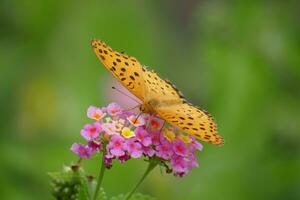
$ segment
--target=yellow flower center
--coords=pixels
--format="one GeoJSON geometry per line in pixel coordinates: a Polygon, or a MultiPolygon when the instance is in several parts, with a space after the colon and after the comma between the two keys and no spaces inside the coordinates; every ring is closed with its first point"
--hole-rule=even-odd
{"type": "Polygon", "coordinates": [[[129,129],[128,127],[124,127],[122,130],[121,135],[126,138],[130,138],[135,136],[134,132],[129,129]]]}
{"type": "Polygon", "coordinates": [[[131,122],[135,125],[141,124],[140,123],[140,121],[136,118],[133,117],[131,120],[131,122]]]}
{"type": "Polygon", "coordinates": [[[173,141],[175,138],[175,133],[170,130],[165,130],[163,133],[165,138],[169,141],[173,141]]]}
{"type": "Polygon", "coordinates": [[[192,141],[191,138],[190,138],[187,136],[182,134],[178,136],[178,140],[179,139],[186,143],[190,143],[192,141]]]}
{"type": "Polygon", "coordinates": [[[151,122],[150,122],[152,127],[157,128],[158,128],[160,124],[159,123],[159,122],[155,120],[151,120],[151,122]]]}
{"type": "Polygon", "coordinates": [[[98,113],[94,113],[94,115],[93,115],[95,119],[100,119],[101,117],[102,116],[98,113]]]}
{"type": "Polygon", "coordinates": [[[109,117],[106,117],[105,120],[107,122],[111,122],[113,120],[109,117]]]}

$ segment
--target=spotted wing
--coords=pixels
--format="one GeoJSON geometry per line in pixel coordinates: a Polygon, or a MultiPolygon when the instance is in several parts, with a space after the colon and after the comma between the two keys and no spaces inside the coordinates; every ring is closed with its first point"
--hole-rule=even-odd
{"type": "Polygon", "coordinates": [[[142,66],[136,58],[126,55],[126,54],[115,51],[110,47],[102,41],[98,40],[91,40],[91,44],[95,53],[100,60],[107,69],[112,73],[114,77],[132,93],[141,100],[144,100],[145,87],[143,77],[143,70],[142,66]]]}
{"type": "Polygon", "coordinates": [[[155,110],[159,116],[165,120],[169,123],[179,128],[184,132],[191,135],[200,140],[210,143],[219,145],[224,143],[223,138],[219,135],[217,131],[217,127],[213,119],[207,112],[200,109],[190,104],[186,103],[174,103],[169,105],[163,104],[155,108],[155,110]]]}
{"type": "Polygon", "coordinates": [[[223,138],[218,134],[216,125],[211,116],[206,112],[188,103],[181,92],[170,81],[161,79],[158,74],[153,71],[148,70],[144,70],[144,77],[146,89],[146,99],[150,100],[154,100],[159,103],[153,107],[154,110],[158,116],[165,120],[169,123],[181,129],[182,131],[194,136],[196,138],[200,140],[214,144],[223,144],[223,138]]]}
{"type": "Polygon", "coordinates": [[[146,91],[146,96],[148,100],[153,99],[160,100],[160,101],[172,99],[175,100],[184,99],[183,95],[169,80],[165,80],[161,78],[160,77],[157,73],[152,70],[147,70],[144,66],[143,69],[144,73],[143,74],[145,82],[146,91]]]}

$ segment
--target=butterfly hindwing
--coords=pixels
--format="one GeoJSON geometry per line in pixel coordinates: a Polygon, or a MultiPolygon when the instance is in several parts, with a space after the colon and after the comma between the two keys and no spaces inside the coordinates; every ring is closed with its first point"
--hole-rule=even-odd
{"type": "Polygon", "coordinates": [[[194,136],[196,138],[200,140],[214,144],[223,144],[223,140],[221,136],[217,133],[217,127],[212,117],[208,113],[197,108],[187,103],[180,103],[176,104],[172,104],[168,106],[164,105],[165,106],[157,106],[156,111],[159,116],[164,119],[169,123],[175,126],[180,128],[182,131],[194,136]]]}
{"type": "Polygon", "coordinates": [[[216,125],[211,116],[206,112],[200,109],[195,107],[186,101],[183,95],[170,81],[161,79],[154,71],[149,71],[149,70],[145,72],[144,76],[146,88],[147,88],[146,99],[150,100],[154,100],[156,102],[161,102],[156,106],[152,106],[156,113],[158,115],[169,123],[175,126],[180,128],[182,131],[192,135],[196,138],[200,140],[215,144],[223,144],[223,140],[221,136],[219,136],[217,130],[216,125]]]}
{"type": "Polygon", "coordinates": [[[99,40],[92,40],[91,43],[95,53],[100,60],[107,69],[112,73],[115,78],[131,92],[142,101],[144,98],[144,85],[142,66],[136,58],[126,55],[126,54],[115,51],[110,47],[103,42],[99,40]]]}

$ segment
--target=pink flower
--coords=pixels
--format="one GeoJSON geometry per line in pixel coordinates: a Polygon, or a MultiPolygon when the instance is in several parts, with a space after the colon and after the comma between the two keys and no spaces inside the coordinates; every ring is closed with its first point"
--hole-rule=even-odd
{"type": "Polygon", "coordinates": [[[84,126],[84,130],[83,128],[80,133],[86,140],[90,140],[94,138],[97,138],[102,130],[100,123],[96,122],[93,124],[88,124],[84,126]]]}
{"type": "Polygon", "coordinates": [[[156,154],[157,156],[166,160],[171,159],[169,158],[173,155],[172,146],[170,143],[164,143],[162,144],[158,146],[157,145],[156,152],[157,150],[156,154]]]}
{"type": "Polygon", "coordinates": [[[168,143],[169,145],[170,141],[161,133],[159,133],[159,140],[161,144],[166,143],[168,143]]]}
{"type": "Polygon", "coordinates": [[[92,153],[92,151],[89,147],[82,144],[74,143],[71,147],[71,151],[72,151],[76,154],[80,156],[81,159],[82,157],[82,159],[91,157],[92,153]]]}
{"type": "Polygon", "coordinates": [[[130,115],[132,116],[127,117],[127,119],[130,123],[131,124],[136,127],[142,126],[145,125],[145,121],[143,116],[142,115],[140,116],[130,115]]]}
{"type": "Polygon", "coordinates": [[[148,146],[152,144],[152,140],[149,134],[144,128],[140,127],[138,127],[135,131],[135,133],[137,140],[143,144],[144,146],[148,146]]]}
{"type": "Polygon", "coordinates": [[[173,146],[173,150],[175,153],[176,154],[180,156],[184,156],[183,157],[187,155],[188,151],[188,150],[185,144],[182,140],[178,139],[176,140],[173,142],[172,141],[173,146]]]}
{"type": "Polygon", "coordinates": [[[174,176],[177,177],[182,177],[186,175],[187,173],[187,171],[183,172],[174,172],[174,176]]]}
{"type": "Polygon", "coordinates": [[[163,128],[162,127],[164,123],[164,121],[159,118],[155,117],[150,117],[149,122],[151,129],[155,130],[159,130],[163,128]]]}
{"type": "Polygon", "coordinates": [[[108,170],[109,169],[112,167],[112,163],[113,157],[109,156],[110,155],[106,155],[102,158],[104,159],[105,166],[108,170]]]}
{"type": "Polygon", "coordinates": [[[110,116],[115,116],[120,114],[122,113],[122,109],[118,104],[114,103],[110,103],[107,107],[107,110],[108,114],[112,115],[110,116]]]}
{"type": "Polygon", "coordinates": [[[184,157],[176,155],[177,154],[174,154],[171,159],[171,164],[173,169],[175,173],[179,173],[186,172],[188,170],[187,167],[188,163],[187,162],[184,158],[184,157]]]}
{"type": "Polygon", "coordinates": [[[200,151],[202,151],[203,147],[203,145],[197,141],[193,138],[192,137],[192,142],[191,143],[194,148],[200,151]]]}
{"type": "Polygon", "coordinates": [[[117,134],[115,125],[112,123],[108,123],[110,122],[102,124],[102,128],[104,132],[105,131],[108,135],[113,135],[117,134]]]}
{"type": "Polygon", "coordinates": [[[185,176],[189,171],[198,166],[198,162],[196,154],[197,150],[202,150],[202,144],[197,141],[194,137],[186,135],[176,127],[168,125],[164,128],[163,126],[164,122],[162,119],[147,114],[137,117],[134,113],[127,111],[123,111],[121,107],[115,103],[110,103],[107,107],[101,108],[90,106],[87,111],[88,117],[97,121],[92,124],[86,124],[80,133],[87,141],[87,145],[74,143],[70,149],[81,158],[90,158],[94,153],[101,152],[106,153],[103,157],[106,168],[112,168],[112,161],[117,159],[121,164],[132,158],[139,158],[143,157],[147,159],[158,159],[162,166],[166,168],[167,173],[174,172],[174,176],[185,176]],[[105,115],[109,116],[104,120],[105,115]]]}
{"type": "Polygon", "coordinates": [[[102,144],[91,140],[91,141],[88,142],[88,146],[92,151],[93,152],[100,151],[102,147],[102,144]]]}
{"type": "Polygon", "coordinates": [[[155,155],[155,150],[152,148],[148,146],[142,146],[142,150],[145,155],[151,157],[154,155],[155,155]]]}
{"type": "Polygon", "coordinates": [[[90,106],[87,111],[87,116],[91,119],[93,119],[98,121],[104,117],[107,114],[103,113],[102,109],[98,108],[94,106],[90,106]]]}
{"type": "Polygon", "coordinates": [[[132,158],[137,158],[141,157],[143,152],[142,149],[142,145],[138,142],[137,142],[133,139],[128,139],[126,142],[127,150],[130,154],[132,158]]]}
{"type": "Polygon", "coordinates": [[[161,141],[160,143],[161,134],[159,132],[158,132],[151,133],[151,137],[150,135],[152,142],[152,144],[156,145],[160,145],[161,141]]]}
{"type": "Polygon", "coordinates": [[[149,121],[151,117],[151,115],[147,113],[144,113],[143,116],[145,121],[149,121]]]}
{"type": "Polygon", "coordinates": [[[190,170],[194,168],[199,166],[197,157],[196,156],[194,153],[194,152],[190,154],[188,159],[189,159],[187,168],[189,169],[187,170],[190,170]]]}
{"type": "Polygon", "coordinates": [[[123,156],[125,153],[125,147],[126,147],[125,143],[125,139],[122,137],[118,135],[113,135],[110,141],[107,145],[108,152],[112,153],[111,154],[111,155],[119,157],[119,156],[123,156]]]}
{"type": "Polygon", "coordinates": [[[107,108],[105,107],[103,107],[101,108],[102,112],[107,112],[107,108]]]}
{"type": "Polygon", "coordinates": [[[130,157],[126,152],[123,156],[119,156],[118,159],[121,164],[122,164],[126,161],[130,159],[130,157]]]}

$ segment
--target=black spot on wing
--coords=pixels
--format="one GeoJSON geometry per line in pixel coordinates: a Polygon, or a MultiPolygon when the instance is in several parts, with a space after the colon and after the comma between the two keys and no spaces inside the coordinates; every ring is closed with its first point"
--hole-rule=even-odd
{"type": "Polygon", "coordinates": [[[131,80],[135,81],[135,80],[134,76],[131,75],[129,76],[131,80]]]}
{"type": "MultiPolygon", "coordinates": [[[[180,90],[178,89],[177,88],[170,80],[166,79],[165,81],[167,84],[168,85],[172,87],[176,92],[180,98],[185,99],[183,100],[187,102],[184,96],[180,90]]],[[[175,94],[173,93],[172,93],[173,95],[175,94]]]]}

